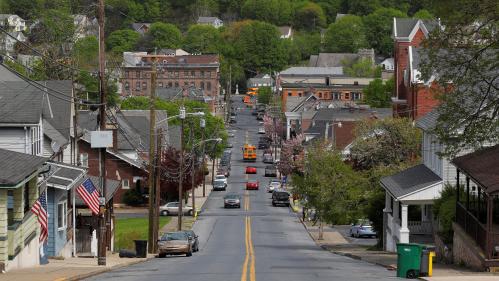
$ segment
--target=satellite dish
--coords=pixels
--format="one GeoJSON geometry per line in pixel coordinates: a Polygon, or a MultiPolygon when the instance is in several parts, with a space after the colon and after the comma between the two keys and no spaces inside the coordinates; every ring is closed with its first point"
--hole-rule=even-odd
{"type": "Polygon", "coordinates": [[[61,147],[57,142],[53,141],[51,143],[51,147],[54,152],[58,152],[59,151],[61,147]]]}

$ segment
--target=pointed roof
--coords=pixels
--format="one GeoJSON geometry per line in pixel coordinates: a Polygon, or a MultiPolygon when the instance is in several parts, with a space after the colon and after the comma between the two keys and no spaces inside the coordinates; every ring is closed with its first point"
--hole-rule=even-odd
{"type": "Polygon", "coordinates": [[[0,162],[0,187],[14,187],[30,176],[39,169],[49,158],[46,158],[28,154],[16,152],[4,149],[0,149],[0,159],[3,159],[0,162]]]}
{"type": "Polygon", "coordinates": [[[414,36],[419,28],[421,29],[426,36],[437,27],[439,26],[438,20],[424,20],[412,18],[393,18],[393,36],[396,40],[401,41],[412,41],[413,36],[414,36]]]}

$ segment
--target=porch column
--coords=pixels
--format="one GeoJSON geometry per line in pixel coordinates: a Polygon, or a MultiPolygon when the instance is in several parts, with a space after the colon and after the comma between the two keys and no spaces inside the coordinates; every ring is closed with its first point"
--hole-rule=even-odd
{"type": "Polygon", "coordinates": [[[24,215],[24,188],[28,188],[28,184],[18,188],[13,191],[13,215],[14,223],[21,223],[23,219],[24,215]]]}
{"type": "Polygon", "coordinates": [[[400,243],[409,243],[409,238],[408,219],[408,205],[404,204],[402,204],[401,207],[401,219],[400,238],[400,243]]]}
{"type": "Polygon", "coordinates": [[[290,138],[290,126],[291,126],[289,117],[286,117],[286,139],[289,140],[290,138]]]}
{"type": "Polygon", "coordinates": [[[387,250],[387,242],[388,236],[387,232],[388,224],[388,214],[392,212],[391,205],[391,197],[389,193],[387,192],[385,192],[385,207],[383,210],[383,231],[381,235],[383,244],[383,249],[386,250],[387,250]]]}
{"type": "Polygon", "coordinates": [[[492,252],[493,248],[492,241],[492,234],[493,214],[493,199],[490,193],[487,197],[487,211],[486,232],[486,252],[485,254],[488,259],[492,259],[492,252]]]}
{"type": "Polygon", "coordinates": [[[7,190],[5,189],[0,189],[0,263],[2,262],[6,262],[8,259],[8,236],[7,227],[8,223],[7,210],[8,206],[7,205],[7,190]]]}

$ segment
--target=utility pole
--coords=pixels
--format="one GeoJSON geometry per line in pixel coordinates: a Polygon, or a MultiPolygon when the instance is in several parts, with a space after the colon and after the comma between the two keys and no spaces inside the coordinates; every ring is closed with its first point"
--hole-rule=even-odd
{"type": "Polygon", "coordinates": [[[184,122],[186,115],[185,109],[182,105],[182,107],[180,110],[181,127],[180,130],[180,162],[179,183],[178,194],[179,200],[178,219],[178,223],[177,230],[180,231],[182,230],[183,202],[183,186],[184,154],[184,144],[183,146],[184,139],[183,134],[184,136],[184,122]]]}
{"type": "Polygon", "coordinates": [[[206,176],[204,168],[205,168],[205,142],[204,144],[205,136],[205,131],[206,123],[205,119],[201,119],[200,121],[200,125],[202,132],[202,165],[203,171],[202,169],[203,177],[203,197],[207,196],[206,195],[206,184],[205,186],[206,180],[206,176]]]}
{"type": "MultiPolygon", "coordinates": [[[[100,130],[102,131],[106,130],[106,98],[105,68],[105,56],[104,23],[105,19],[104,10],[104,0],[99,0],[98,11],[99,37],[99,82],[100,101],[99,122],[100,130]]],[[[99,221],[98,253],[98,265],[106,266],[106,227],[107,221],[106,198],[105,200],[106,192],[106,178],[106,148],[99,148],[100,168],[100,176],[102,191],[101,198],[104,198],[104,202],[100,202],[99,221]]]]}
{"type": "Polygon", "coordinates": [[[196,174],[195,166],[196,160],[197,162],[194,144],[193,131],[193,124],[191,121],[190,126],[190,132],[191,152],[192,163],[191,178],[191,187],[192,207],[193,208],[192,215],[193,217],[196,216],[195,211],[196,213],[195,198],[195,182],[194,184],[195,178],[195,172],[196,174]]]}
{"type": "Polygon", "coordinates": [[[161,128],[158,129],[156,148],[157,147],[156,155],[155,176],[156,181],[155,186],[155,202],[154,207],[155,213],[154,211],[155,216],[154,221],[154,230],[155,240],[153,240],[153,251],[155,254],[158,250],[157,240],[159,239],[159,210],[161,190],[160,191],[161,177],[162,150],[162,142],[163,132],[161,128]]]}
{"type": "Polygon", "coordinates": [[[228,89],[226,97],[226,107],[227,117],[226,117],[227,122],[230,122],[231,104],[231,65],[229,65],[229,80],[228,89]]]}
{"type": "Polygon", "coordinates": [[[149,111],[150,109],[149,151],[149,178],[148,182],[149,188],[149,216],[148,239],[148,253],[155,253],[158,232],[156,224],[156,209],[155,202],[156,204],[155,171],[155,162],[157,155],[155,155],[155,134],[156,132],[155,127],[156,119],[154,103],[155,99],[156,73],[156,60],[154,57],[152,66],[150,92],[150,104],[149,111]]]}

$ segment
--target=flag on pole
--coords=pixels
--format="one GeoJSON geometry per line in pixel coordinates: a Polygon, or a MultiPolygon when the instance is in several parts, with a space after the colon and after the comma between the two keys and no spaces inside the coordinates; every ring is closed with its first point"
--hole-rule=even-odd
{"type": "Polygon", "coordinates": [[[48,210],[47,206],[46,191],[45,191],[40,194],[40,195],[31,209],[32,213],[34,213],[38,218],[38,222],[40,223],[41,227],[41,231],[39,239],[40,242],[45,242],[48,238],[48,214],[47,210],[48,210]]]}
{"type": "Polygon", "coordinates": [[[76,189],[77,192],[85,203],[92,211],[93,214],[98,214],[99,212],[99,193],[95,187],[89,177],[76,189]]]}

